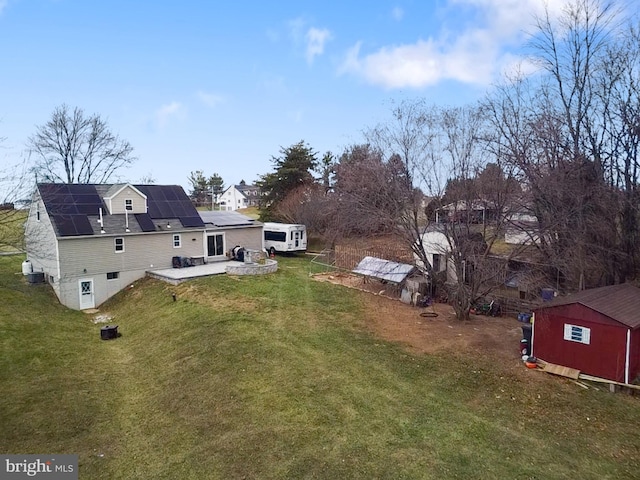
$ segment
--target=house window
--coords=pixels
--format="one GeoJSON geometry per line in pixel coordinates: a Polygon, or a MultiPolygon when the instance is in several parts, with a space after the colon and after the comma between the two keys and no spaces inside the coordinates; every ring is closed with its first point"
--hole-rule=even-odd
{"type": "Polygon", "coordinates": [[[124,238],[122,237],[118,237],[114,239],[115,249],[115,253],[124,252],[125,248],[124,247],[124,238]]]}
{"type": "Polygon", "coordinates": [[[173,237],[173,248],[180,248],[181,246],[181,235],[177,234],[174,234],[173,237]]]}
{"type": "Polygon", "coordinates": [[[107,280],[114,280],[119,278],[119,272],[108,272],[107,275],[107,280]]]}
{"type": "Polygon", "coordinates": [[[570,341],[586,344],[590,344],[590,329],[585,327],[578,326],[569,324],[564,324],[564,339],[570,341]]]}
{"type": "Polygon", "coordinates": [[[40,217],[40,212],[39,207],[36,211],[36,220],[39,222],[41,218],[40,217]]]}
{"type": "Polygon", "coordinates": [[[130,211],[134,210],[133,209],[133,204],[132,199],[125,199],[125,210],[130,211]]]}

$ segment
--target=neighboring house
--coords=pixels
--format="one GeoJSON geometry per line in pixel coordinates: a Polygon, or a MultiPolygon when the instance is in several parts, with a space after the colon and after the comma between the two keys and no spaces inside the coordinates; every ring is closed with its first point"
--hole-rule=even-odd
{"type": "Polygon", "coordinates": [[[545,361],[579,370],[583,373],[619,382],[630,383],[637,379],[640,374],[640,289],[629,284],[623,284],[581,291],[563,298],[559,297],[534,310],[533,335],[533,355],[545,361]]]}
{"type": "Polygon", "coordinates": [[[474,200],[472,203],[461,200],[456,202],[445,205],[436,210],[436,223],[468,223],[482,224],[495,222],[500,213],[494,203],[482,200],[474,200]]]}
{"type": "Polygon", "coordinates": [[[246,247],[258,249],[262,247],[262,231],[257,232],[254,238],[243,236],[238,225],[225,225],[226,230],[215,223],[205,224],[181,186],[167,185],[138,185],[38,184],[30,209],[25,230],[27,257],[35,272],[44,272],[46,281],[52,286],[61,303],[73,309],[92,309],[153,269],[171,268],[173,257],[199,257],[207,261],[226,260],[228,250],[238,242],[247,241],[246,247]]]}
{"type": "Polygon", "coordinates": [[[230,186],[220,197],[219,200],[220,210],[233,211],[238,209],[245,208],[252,206],[258,206],[260,195],[261,195],[259,187],[255,185],[248,185],[243,182],[239,184],[230,186]]]}

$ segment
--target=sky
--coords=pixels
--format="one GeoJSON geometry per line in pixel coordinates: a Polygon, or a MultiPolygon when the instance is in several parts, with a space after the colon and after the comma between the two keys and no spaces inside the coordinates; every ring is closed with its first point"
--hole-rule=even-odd
{"type": "MultiPolygon", "coordinates": [[[[54,109],[61,104],[82,108],[86,114],[100,114],[115,134],[133,144],[136,163],[120,172],[121,180],[135,183],[150,176],[159,184],[179,184],[188,189],[190,172],[200,170],[207,176],[217,173],[228,187],[243,180],[250,184],[274,168],[272,160],[281,150],[302,140],[321,156],[328,150],[339,156],[347,146],[363,142],[362,131],[389,120],[393,103],[418,97],[433,103],[455,106],[480,100],[503,75],[519,64],[528,66],[524,56],[527,34],[533,30],[533,14],[543,13],[543,0],[499,0],[311,1],[297,0],[225,2],[218,1],[54,0],[0,0],[0,138],[0,160],[6,167],[26,159],[25,145],[28,137],[49,120],[54,109]]],[[[561,0],[549,0],[552,13],[561,9],[561,0]]]]}

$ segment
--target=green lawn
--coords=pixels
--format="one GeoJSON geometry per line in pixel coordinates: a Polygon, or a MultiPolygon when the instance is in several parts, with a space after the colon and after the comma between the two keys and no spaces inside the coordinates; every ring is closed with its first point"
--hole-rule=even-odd
{"type": "Polygon", "coordinates": [[[75,453],[80,455],[80,478],[101,479],[276,479],[280,478],[371,479],[494,479],[637,479],[640,466],[640,401],[634,396],[582,389],[563,379],[550,377],[528,384],[504,365],[495,365],[490,358],[466,358],[464,352],[418,357],[368,334],[362,324],[367,295],[309,279],[310,265],[304,256],[279,258],[280,268],[275,275],[252,277],[217,276],[173,287],[150,278],[139,282],[102,307],[101,312],[113,315],[122,337],[103,342],[90,316],[61,307],[46,286],[27,285],[19,273],[22,256],[0,258],[0,453],[75,453]]]}
{"type": "Polygon", "coordinates": [[[23,251],[24,235],[24,224],[28,214],[28,210],[0,210],[0,253],[9,252],[23,251]]]}

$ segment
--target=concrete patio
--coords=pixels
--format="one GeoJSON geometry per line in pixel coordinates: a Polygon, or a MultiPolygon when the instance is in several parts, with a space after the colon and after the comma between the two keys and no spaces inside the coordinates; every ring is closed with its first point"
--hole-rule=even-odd
{"type": "Polygon", "coordinates": [[[235,261],[219,261],[201,265],[179,268],[172,268],[153,270],[147,271],[147,275],[167,282],[171,284],[176,285],[184,281],[196,278],[226,273],[227,266],[243,265],[243,262],[235,261]]]}

